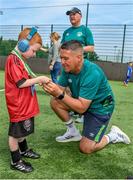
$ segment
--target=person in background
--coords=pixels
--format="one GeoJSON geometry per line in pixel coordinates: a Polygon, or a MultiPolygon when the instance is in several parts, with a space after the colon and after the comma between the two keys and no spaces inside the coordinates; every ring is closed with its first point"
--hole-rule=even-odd
{"type": "Polygon", "coordinates": [[[52,82],[47,83],[49,84],[44,84],[44,90],[52,95],[53,97],[51,100],[51,106],[53,110],[56,114],[64,123],[67,129],[67,130],[63,135],[56,137],[56,141],[63,143],[73,141],[80,141],[79,147],[81,152],[88,154],[90,154],[96,151],[103,149],[107,144],[112,143],[116,143],[121,142],[126,144],[130,144],[130,140],[128,136],[121,130],[116,126],[112,126],[111,131],[106,136],[105,133],[106,129],[110,121],[115,105],[114,96],[111,88],[104,73],[100,67],[93,63],[83,58],[83,48],[80,42],[75,40],[71,40],[62,44],[60,48],[60,56],[63,70],[58,82],[58,85],[52,82]],[[84,115],[83,131],[81,136],[75,125],[73,120],[69,114],[71,110],[84,115]],[[65,91],[65,87],[69,87],[72,93],[71,97],[65,91]]]}
{"type": "Polygon", "coordinates": [[[49,65],[50,72],[52,81],[55,83],[59,82],[58,81],[57,79],[61,71],[61,61],[59,57],[59,53],[60,41],[59,43],[60,35],[56,32],[52,32],[50,36],[51,42],[52,42],[52,46],[50,47],[48,51],[49,53],[48,61],[49,65]]]}
{"type": "MultiPolygon", "coordinates": [[[[67,11],[66,14],[67,16],[68,14],[71,25],[68,29],[64,31],[63,36],[61,42],[62,43],[72,40],[77,40],[82,44],[84,53],[84,58],[88,58],[90,52],[94,52],[94,43],[93,36],[91,30],[87,27],[83,25],[81,25],[82,15],[82,14],[81,10],[76,7],[73,7],[73,8],[67,11]]],[[[79,116],[75,121],[75,122],[79,123],[81,122],[82,124],[84,116],[80,115],[79,116]]]]}
{"type": "Polygon", "coordinates": [[[130,63],[129,61],[127,70],[126,74],[126,78],[124,82],[123,81],[125,87],[126,86],[127,87],[128,86],[128,82],[129,82],[132,75],[132,70],[133,72],[132,68],[133,64],[131,61],[130,63]]]}
{"type": "Polygon", "coordinates": [[[42,45],[42,40],[35,27],[31,28],[26,28],[20,33],[18,38],[18,42],[16,46],[11,53],[7,58],[5,68],[5,94],[7,107],[9,114],[10,119],[8,136],[9,134],[9,145],[11,157],[11,161],[10,165],[12,170],[18,170],[25,173],[32,172],[33,168],[31,164],[22,160],[22,157],[36,159],[40,158],[40,155],[29,148],[26,138],[29,135],[34,132],[34,118],[39,112],[39,108],[35,88],[35,84],[43,84],[48,82],[51,80],[45,76],[40,76],[36,77],[36,76],[32,71],[26,62],[26,60],[36,55],[36,51],[40,49],[42,45]]]}
{"type": "Polygon", "coordinates": [[[76,7],[73,7],[73,8],[67,11],[66,14],[67,15],[69,16],[70,24],[71,22],[71,27],[70,27],[64,31],[61,42],[62,43],[72,40],[76,40],[80,42],[82,44],[84,53],[84,58],[88,58],[88,53],[90,52],[94,52],[94,42],[93,35],[90,29],[87,27],[83,25],[81,25],[82,15],[82,14],[81,10],[76,7]]]}

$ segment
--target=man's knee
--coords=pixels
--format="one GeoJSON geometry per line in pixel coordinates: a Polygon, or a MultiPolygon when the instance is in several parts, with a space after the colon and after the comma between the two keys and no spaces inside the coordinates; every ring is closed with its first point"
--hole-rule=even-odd
{"type": "Polygon", "coordinates": [[[50,105],[52,109],[56,112],[59,110],[69,111],[69,107],[64,104],[64,103],[57,99],[53,97],[52,99],[51,97],[50,105]]]}
{"type": "Polygon", "coordinates": [[[81,141],[80,140],[80,144],[79,148],[82,153],[89,154],[93,153],[95,150],[95,145],[94,147],[95,142],[90,140],[86,138],[83,139],[83,137],[81,141]]]}
{"type": "Polygon", "coordinates": [[[90,148],[90,147],[82,145],[81,144],[79,148],[82,153],[87,154],[91,154],[93,151],[94,150],[90,148]]]}

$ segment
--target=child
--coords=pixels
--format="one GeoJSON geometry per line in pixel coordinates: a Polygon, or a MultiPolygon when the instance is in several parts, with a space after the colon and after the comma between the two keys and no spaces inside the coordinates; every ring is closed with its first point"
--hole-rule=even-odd
{"type": "Polygon", "coordinates": [[[6,62],[5,71],[5,90],[6,102],[10,118],[9,131],[8,133],[9,137],[9,145],[11,156],[11,169],[18,170],[25,173],[30,172],[34,169],[31,164],[21,159],[23,157],[35,159],[39,158],[40,156],[39,154],[28,148],[28,145],[25,137],[34,132],[34,116],[39,113],[39,109],[34,85],[37,84],[47,83],[51,80],[47,77],[43,76],[35,77],[35,75],[28,66],[25,61],[29,58],[35,56],[37,51],[41,48],[42,44],[42,40],[36,29],[34,28],[26,28],[20,33],[18,38],[18,42],[15,48],[8,57],[6,62]]]}
{"type": "Polygon", "coordinates": [[[50,48],[49,49],[43,48],[41,48],[42,51],[47,52],[49,53],[48,58],[49,69],[50,71],[52,81],[57,84],[58,82],[58,80],[57,79],[60,74],[61,70],[61,61],[59,56],[59,52],[60,42],[59,43],[60,35],[56,32],[52,32],[50,35],[50,37],[52,44],[50,48]]]}
{"type": "Polygon", "coordinates": [[[61,61],[59,56],[59,52],[60,42],[59,44],[60,35],[56,32],[52,32],[50,36],[51,42],[52,42],[52,46],[49,49],[49,67],[52,81],[57,84],[58,82],[57,78],[59,75],[61,71],[61,61]]]}
{"type": "Polygon", "coordinates": [[[124,82],[124,84],[127,88],[128,84],[128,83],[132,75],[132,67],[133,63],[131,62],[129,62],[128,69],[127,68],[126,78],[124,82]]]}

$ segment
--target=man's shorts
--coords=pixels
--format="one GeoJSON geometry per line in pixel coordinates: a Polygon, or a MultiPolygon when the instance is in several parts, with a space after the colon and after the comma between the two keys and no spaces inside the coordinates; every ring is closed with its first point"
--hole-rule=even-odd
{"type": "Polygon", "coordinates": [[[86,112],[85,114],[84,112],[84,119],[83,130],[82,135],[86,137],[91,140],[95,141],[96,142],[100,142],[102,138],[103,137],[107,127],[110,119],[111,117],[111,115],[98,115],[90,112],[86,112]]]}
{"type": "Polygon", "coordinates": [[[8,135],[13,137],[16,138],[21,138],[26,136],[34,132],[34,117],[31,118],[23,121],[17,122],[10,122],[9,126],[9,130],[8,135]]]}

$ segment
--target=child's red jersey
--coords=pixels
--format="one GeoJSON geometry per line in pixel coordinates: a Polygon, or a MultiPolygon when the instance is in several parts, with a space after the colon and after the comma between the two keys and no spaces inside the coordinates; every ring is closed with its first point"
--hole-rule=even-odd
{"type": "Polygon", "coordinates": [[[9,55],[6,61],[5,72],[5,93],[7,106],[11,122],[17,122],[25,120],[30,118],[33,117],[39,113],[39,108],[37,99],[36,92],[34,92],[34,96],[31,91],[31,87],[19,88],[19,86],[18,85],[30,78],[30,77],[24,66],[24,65],[20,59],[15,55],[11,54],[12,55],[9,55]]]}

